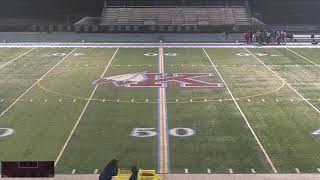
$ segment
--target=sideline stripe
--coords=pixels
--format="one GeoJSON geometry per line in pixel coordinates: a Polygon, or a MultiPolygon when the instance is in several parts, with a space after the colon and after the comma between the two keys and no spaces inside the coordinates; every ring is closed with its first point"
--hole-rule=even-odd
{"type": "Polygon", "coordinates": [[[308,104],[316,111],[320,114],[320,110],[315,107],[312,103],[310,103],[308,99],[307,99],[294,88],[284,79],[280,76],[268,66],[261,60],[247,49],[245,47],[244,49],[250,54],[258,61],[268,69],[280,79],[291,89],[299,96],[301,97],[303,101],[304,101],[308,104]]]}
{"type": "Polygon", "coordinates": [[[225,85],[226,88],[233,100],[240,113],[245,121],[247,125],[250,130],[256,141],[263,153],[272,169],[274,173],[277,173],[277,171],[274,165],[266,151],[262,144],[258,138],[255,132],[251,126],[247,118],[240,107],[237,101],[231,92],[228,86],[220,73],[213,62],[211,58],[208,54],[204,48],[203,49],[203,50],[211,64],[212,64],[212,66],[215,70],[225,85]]]}
{"type": "Polygon", "coordinates": [[[4,64],[0,66],[0,71],[2,69],[13,62],[19,59],[28,54],[35,49],[37,48],[33,48],[23,53],[11,60],[4,64]]]}
{"type": "Polygon", "coordinates": [[[287,50],[293,53],[303,59],[315,65],[315,66],[320,67],[320,65],[315,63],[307,58],[296,52],[288,48],[286,48],[287,50]]]}
{"type": "Polygon", "coordinates": [[[38,82],[42,79],[47,75],[56,67],[63,61],[69,57],[77,48],[74,49],[67,55],[63,58],[49,70],[42,76],[32,85],[22,94],[8,107],[0,114],[0,118],[1,117],[16,104],[23,96],[31,90],[34,86],[38,84],[38,82]]]}
{"type": "MultiPolygon", "coordinates": [[[[169,153],[168,132],[167,116],[166,97],[166,88],[161,86],[158,90],[159,99],[158,106],[159,120],[158,118],[159,138],[159,142],[158,146],[159,146],[158,152],[159,150],[158,160],[159,172],[162,174],[166,174],[170,173],[169,166],[169,153]]],[[[163,74],[165,73],[164,68],[163,48],[161,46],[159,49],[159,73],[163,74]]]]}
{"type": "MultiPolygon", "coordinates": [[[[96,84],[95,87],[92,92],[79,117],[77,121],[69,135],[67,139],[58,156],[54,164],[56,167],[58,163],[69,142],[75,131],[87,108],[99,85],[100,84],[96,84]]],[[[109,62],[105,69],[101,75],[100,78],[103,78],[113,60],[117,53],[119,49],[120,48],[117,48],[109,62]]]]}
{"type": "Polygon", "coordinates": [[[79,47],[92,48],[90,47],[97,48],[105,48],[103,47],[115,48],[119,47],[124,48],[149,48],[153,47],[156,48],[163,47],[168,48],[173,47],[180,48],[178,47],[200,48],[218,47],[227,48],[242,48],[246,47],[257,48],[285,48],[290,47],[295,48],[299,48],[303,47],[308,48],[320,48],[320,45],[313,45],[310,43],[288,43],[285,45],[273,45],[263,46],[252,44],[254,45],[250,45],[243,43],[47,43],[43,42],[37,43],[32,43],[28,42],[30,43],[0,43],[0,47],[56,47],[79,47]]]}

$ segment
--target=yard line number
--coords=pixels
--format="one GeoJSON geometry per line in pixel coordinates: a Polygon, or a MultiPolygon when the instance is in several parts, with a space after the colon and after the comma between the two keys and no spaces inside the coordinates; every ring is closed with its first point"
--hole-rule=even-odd
{"type": "MultiPolygon", "coordinates": [[[[139,138],[148,137],[152,137],[157,135],[158,134],[156,130],[156,128],[134,128],[131,133],[130,135],[134,137],[141,137],[139,138]]],[[[197,132],[194,130],[189,128],[185,128],[179,127],[178,128],[174,128],[170,130],[169,129],[169,134],[176,137],[187,137],[192,136],[197,132]]]]}
{"type": "Polygon", "coordinates": [[[313,131],[311,134],[315,136],[320,136],[320,129],[313,131]]]}
{"type": "Polygon", "coordinates": [[[0,138],[3,137],[11,135],[15,132],[15,130],[10,128],[0,128],[0,138]]]}
{"type": "MultiPolygon", "coordinates": [[[[64,53],[54,53],[56,54],[52,54],[51,56],[62,57],[66,56],[68,54],[64,53]]],[[[80,53],[75,53],[72,55],[76,57],[79,56],[83,56],[86,54],[80,53]]]]}
{"type": "MultiPolygon", "coordinates": [[[[177,53],[165,53],[164,56],[174,57],[177,56],[177,53]]],[[[154,57],[159,55],[156,53],[147,53],[143,55],[148,56],[154,57]]]]}
{"type": "MultiPolygon", "coordinates": [[[[258,53],[253,53],[257,56],[262,57],[266,56],[275,57],[277,57],[281,55],[270,54],[258,53]]],[[[240,53],[236,54],[238,56],[245,57],[252,56],[248,53],[240,53]]]]}

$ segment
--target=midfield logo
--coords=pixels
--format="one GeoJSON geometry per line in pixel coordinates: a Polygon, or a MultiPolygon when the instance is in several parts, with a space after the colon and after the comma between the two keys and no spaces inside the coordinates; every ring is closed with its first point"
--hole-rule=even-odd
{"type": "Polygon", "coordinates": [[[168,82],[175,82],[179,83],[180,87],[186,87],[209,88],[219,88],[224,87],[224,83],[211,83],[195,79],[197,78],[214,76],[213,74],[207,73],[167,73],[163,74],[159,73],[137,72],[139,73],[134,73],[115,76],[107,77],[102,78],[94,81],[92,84],[102,84],[111,83],[116,86],[119,87],[167,87],[168,82]]]}

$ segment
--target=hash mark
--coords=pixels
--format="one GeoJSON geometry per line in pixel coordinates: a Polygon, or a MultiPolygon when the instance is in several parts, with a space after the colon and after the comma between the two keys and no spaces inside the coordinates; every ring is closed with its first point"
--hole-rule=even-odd
{"type": "Polygon", "coordinates": [[[211,171],[208,167],[207,172],[209,174],[211,174],[211,171]]]}
{"type": "Polygon", "coordinates": [[[257,173],[256,172],[255,169],[251,168],[252,175],[253,174],[257,173]]]}
{"type": "Polygon", "coordinates": [[[233,174],[233,169],[229,168],[229,173],[232,174],[233,174]]]}

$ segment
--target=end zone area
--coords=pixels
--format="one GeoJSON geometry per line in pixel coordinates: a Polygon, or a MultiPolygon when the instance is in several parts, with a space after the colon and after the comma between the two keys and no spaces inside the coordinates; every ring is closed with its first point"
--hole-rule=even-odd
{"type": "Polygon", "coordinates": [[[261,48],[245,46],[223,47],[169,47],[161,46],[139,47],[81,47],[0,47],[0,138],[1,160],[55,160],[58,174],[90,174],[99,173],[106,163],[113,158],[119,159],[121,167],[129,168],[134,165],[146,169],[157,169],[159,173],[186,174],[190,173],[197,174],[217,173],[222,174],[289,173],[317,173],[320,169],[320,158],[318,151],[320,147],[320,83],[318,79],[320,64],[318,49],[301,47],[261,48]]]}

